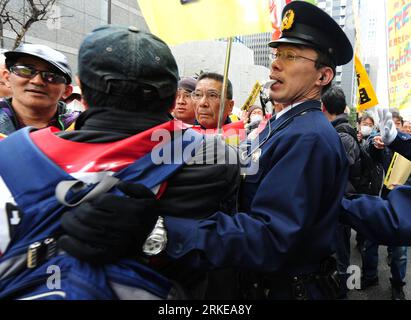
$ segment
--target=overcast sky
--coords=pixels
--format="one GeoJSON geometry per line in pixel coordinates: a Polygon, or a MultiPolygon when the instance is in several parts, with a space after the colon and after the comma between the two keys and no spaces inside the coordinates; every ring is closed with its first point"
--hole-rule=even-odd
{"type": "Polygon", "coordinates": [[[365,0],[372,3],[372,6],[377,9],[375,13],[378,18],[376,25],[377,30],[377,50],[379,58],[379,68],[377,86],[376,90],[380,105],[384,106],[388,106],[388,97],[387,74],[387,44],[386,46],[387,30],[386,25],[384,0],[365,0]]]}

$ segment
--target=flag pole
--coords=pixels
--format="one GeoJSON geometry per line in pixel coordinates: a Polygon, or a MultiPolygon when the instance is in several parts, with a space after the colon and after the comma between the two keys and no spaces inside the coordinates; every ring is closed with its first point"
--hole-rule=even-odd
{"type": "Polygon", "coordinates": [[[220,105],[218,123],[218,135],[222,135],[223,116],[224,114],[225,105],[225,101],[227,93],[228,83],[228,76],[230,60],[231,55],[232,43],[233,40],[232,37],[229,37],[227,43],[226,55],[225,62],[223,78],[223,86],[221,95],[220,100],[220,105]]]}

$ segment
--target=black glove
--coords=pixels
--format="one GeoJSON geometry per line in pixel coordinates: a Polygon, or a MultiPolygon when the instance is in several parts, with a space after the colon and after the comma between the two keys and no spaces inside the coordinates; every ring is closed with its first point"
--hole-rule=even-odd
{"type": "Polygon", "coordinates": [[[151,191],[142,185],[122,182],[117,187],[129,197],[110,194],[102,194],[91,200],[80,205],[62,216],[61,225],[66,234],[59,239],[59,246],[68,253],[81,260],[98,263],[110,263],[122,258],[136,255],[140,252],[147,237],[154,227],[158,217],[155,208],[156,201],[155,196],[151,191]]]}

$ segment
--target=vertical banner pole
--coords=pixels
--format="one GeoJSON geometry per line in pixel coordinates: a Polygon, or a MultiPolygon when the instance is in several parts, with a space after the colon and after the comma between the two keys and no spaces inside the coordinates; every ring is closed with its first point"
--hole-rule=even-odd
{"type": "Polygon", "coordinates": [[[226,40],[228,40],[227,44],[226,55],[223,78],[223,87],[220,99],[220,105],[218,123],[218,134],[221,135],[222,133],[223,118],[225,106],[225,101],[227,93],[228,81],[228,76],[230,60],[231,55],[232,43],[233,39],[230,37],[226,40]]]}

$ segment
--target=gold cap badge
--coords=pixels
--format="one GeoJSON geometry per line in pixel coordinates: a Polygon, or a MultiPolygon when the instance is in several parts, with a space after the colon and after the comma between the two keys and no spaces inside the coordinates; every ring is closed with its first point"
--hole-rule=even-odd
{"type": "Polygon", "coordinates": [[[281,28],[282,32],[283,30],[287,30],[291,28],[294,22],[295,14],[293,10],[288,10],[284,15],[282,22],[281,28]]]}

